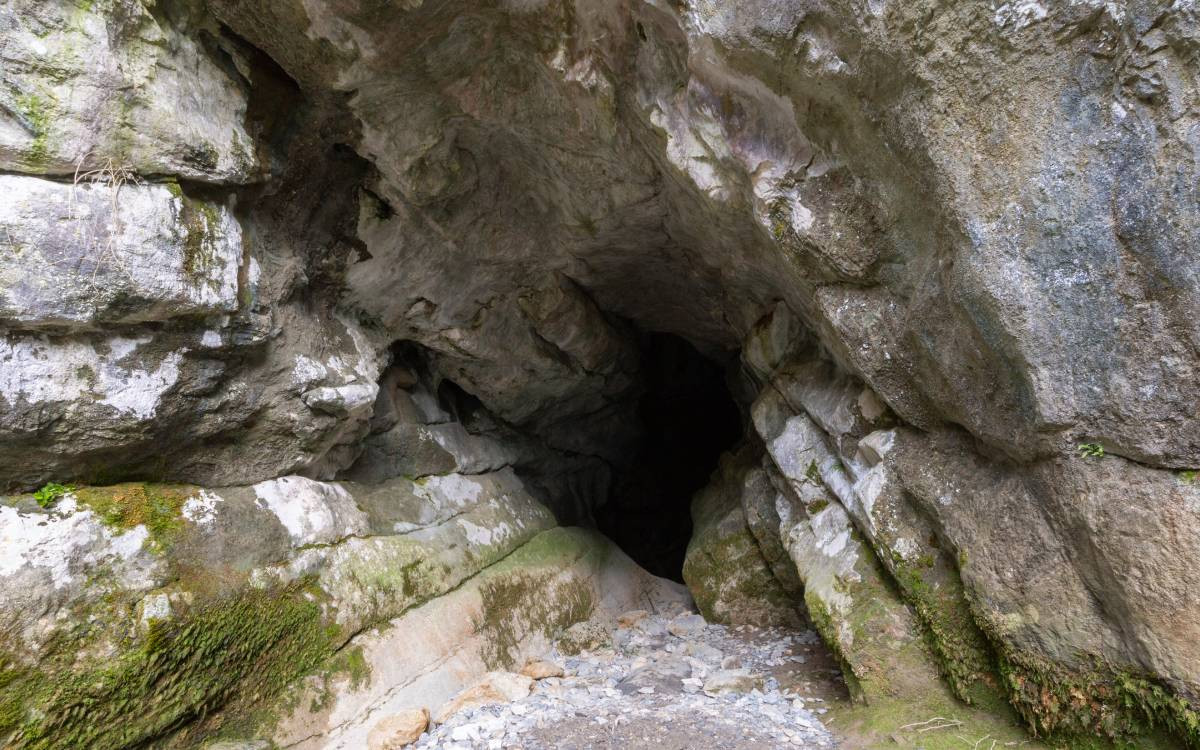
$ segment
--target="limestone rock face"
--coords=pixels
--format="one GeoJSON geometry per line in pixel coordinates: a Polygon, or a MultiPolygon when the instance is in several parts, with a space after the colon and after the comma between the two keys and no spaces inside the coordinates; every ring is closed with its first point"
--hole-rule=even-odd
{"type": "MultiPolygon", "coordinates": [[[[122,3],[30,3],[6,9],[11,163],[24,172],[67,176],[78,157],[93,153],[152,181],[164,176],[226,185],[276,176],[244,204],[258,246],[274,254],[264,307],[289,328],[314,326],[313,312],[283,311],[285,298],[330,296],[383,329],[382,344],[404,338],[429,346],[442,370],[509,422],[533,425],[571,450],[613,451],[613,436],[562,428],[574,416],[620,413],[633,365],[616,314],[649,328],[679,332],[711,350],[737,347],[765,308],[781,298],[831,353],[912,425],[957,424],[1014,461],[1041,460],[1086,441],[1150,466],[1187,470],[1200,463],[1191,393],[1195,385],[1196,226],[1190,161],[1195,17],[1186,6],[1086,3],[1053,10],[1028,4],[807,2],[619,8],[587,1],[549,9],[499,4],[352,10],[330,3],[176,2],[160,15],[122,3]],[[329,241],[280,247],[288,209],[335,185],[346,210],[321,222],[329,241]],[[283,120],[285,110],[313,125],[329,121],[325,143],[283,120]]],[[[307,452],[306,440],[269,419],[274,452],[307,452]]],[[[239,482],[282,473],[264,457],[239,482]]],[[[212,484],[236,479],[198,466],[185,472],[212,484]]],[[[275,382],[278,359],[245,375],[275,382]]],[[[285,332],[267,347],[295,350],[285,332]]]]}
{"type": "Polygon", "coordinates": [[[385,717],[375,725],[368,737],[367,750],[396,750],[416,742],[428,726],[430,717],[427,709],[412,709],[385,717]]]}
{"type": "MultiPolygon", "coordinates": [[[[13,326],[31,329],[78,329],[167,320],[184,316],[218,316],[236,312],[244,251],[240,226],[226,206],[188,199],[177,185],[168,186],[89,182],[72,184],[8,175],[0,177],[0,190],[10,198],[0,205],[0,231],[8,242],[0,277],[4,290],[0,303],[0,319],[13,326]]],[[[208,347],[220,346],[210,338],[208,347]]]]}
{"type": "Polygon", "coordinates": [[[696,496],[692,508],[694,531],[683,565],[683,577],[692,591],[700,611],[708,621],[729,624],[749,624],[757,626],[797,626],[801,621],[793,599],[774,575],[747,523],[742,501],[744,478],[749,469],[740,456],[727,456],[712,484],[696,496]]]}
{"type": "MultiPolygon", "coordinates": [[[[606,543],[553,527],[592,523],[643,436],[637,402],[647,390],[642,333],[673,332],[725,367],[747,426],[736,456],[696,497],[687,575],[699,606],[713,617],[801,618],[801,601],[867,694],[922,689],[873,681],[908,643],[923,685],[935,672],[959,700],[1007,699],[1039,733],[1138,735],[1150,722],[1193,746],[1200,742],[1200,587],[1194,562],[1200,549],[1200,209],[1200,14],[1192,1],[772,0],[622,3],[603,0],[373,3],[320,0],[13,0],[0,10],[0,487],[11,494],[0,506],[0,622],[0,671],[31,690],[79,659],[57,700],[68,740],[118,748],[211,729],[215,713],[291,685],[310,699],[273,737],[280,745],[328,732],[349,746],[366,741],[365,713],[407,709],[411,674],[363,684],[344,645],[394,650],[396,626],[429,633],[415,610],[492,612],[504,601],[530,602],[529,576],[504,566],[511,557],[560,589],[547,611],[458,637],[473,675],[571,622],[591,594],[620,611],[646,606],[630,592],[681,593],[600,558],[606,543]],[[184,668],[126,639],[227,655],[196,660],[199,704],[164,703],[133,722],[73,721],[72,707],[105,704],[92,668],[106,658],[128,673],[184,668]],[[220,636],[204,644],[156,622],[197,622],[220,636]],[[45,509],[24,494],[50,483],[74,487],[45,509]],[[245,683],[247,663],[276,654],[259,684],[245,683]],[[878,641],[854,632],[864,619],[888,623],[878,641]]],[[[0,710],[0,742],[49,743],[43,705],[0,710]]]]}
{"type": "Polygon", "coordinates": [[[156,13],[153,4],[117,0],[77,3],[66,0],[18,0],[7,4],[0,17],[6,62],[0,87],[4,102],[0,131],[0,168],[28,173],[69,175],[96,170],[127,168],[144,175],[171,174],[208,183],[247,183],[259,167],[247,120],[247,83],[237,62],[210,53],[213,44],[232,52],[214,36],[212,20],[199,12],[200,3],[172,3],[156,13]]]}

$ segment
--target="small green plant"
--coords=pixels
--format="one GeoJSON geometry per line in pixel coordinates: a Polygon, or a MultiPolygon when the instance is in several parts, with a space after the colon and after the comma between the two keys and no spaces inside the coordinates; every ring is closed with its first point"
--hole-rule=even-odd
{"type": "Polygon", "coordinates": [[[807,468],[805,474],[806,479],[814,484],[820,484],[821,479],[819,470],[815,461],[811,461],[807,468]]]}
{"type": "Polygon", "coordinates": [[[74,491],[74,487],[52,482],[45,485],[34,493],[34,499],[40,507],[47,509],[53,506],[60,498],[69,493],[74,491]]]}
{"type": "Polygon", "coordinates": [[[828,500],[822,499],[818,499],[806,505],[806,512],[810,517],[824,510],[829,504],[828,500]]]}
{"type": "Polygon", "coordinates": [[[1095,443],[1086,443],[1078,446],[1077,449],[1081,457],[1086,458],[1101,458],[1105,456],[1105,451],[1102,445],[1095,443]]]}
{"type": "Polygon", "coordinates": [[[1180,472],[1179,473],[1179,478],[1182,483],[1191,485],[1196,482],[1198,476],[1200,476],[1200,470],[1185,470],[1180,472]]]}

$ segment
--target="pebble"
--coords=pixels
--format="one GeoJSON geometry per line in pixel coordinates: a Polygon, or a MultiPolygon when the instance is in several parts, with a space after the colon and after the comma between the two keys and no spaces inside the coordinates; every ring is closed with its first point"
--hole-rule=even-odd
{"type": "MultiPolygon", "coordinates": [[[[537,730],[552,730],[564,721],[582,719],[585,725],[603,726],[605,734],[633,725],[635,746],[644,726],[733,727],[748,740],[775,747],[832,748],[837,744],[818,718],[826,709],[805,707],[821,699],[781,690],[770,669],[797,661],[789,655],[792,645],[818,641],[810,630],[789,635],[743,627],[731,628],[706,623],[699,615],[689,613],[670,618],[640,611],[625,613],[606,647],[573,655],[555,651],[529,663],[543,665],[536,670],[563,674],[538,680],[527,695],[506,703],[465,707],[427,731],[413,747],[429,750],[490,750],[494,748],[551,749],[530,737],[537,730]]],[[[664,748],[662,737],[647,737],[646,744],[664,748]]]]}

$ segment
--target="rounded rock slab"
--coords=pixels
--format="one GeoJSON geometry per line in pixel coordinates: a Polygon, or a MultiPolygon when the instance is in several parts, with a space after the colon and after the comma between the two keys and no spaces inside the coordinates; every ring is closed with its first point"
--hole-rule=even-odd
{"type": "Polygon", "coordinates": [[[565,673],[563,667],[556,663],[549,661],[538,659],[531,659],[525,665],[520,672],[521,675],[528,677],[534,680],[540,680],[555,677],[563,677],[565,673]]]}
{"type": "Polygon", "coordinates": [[[405,710],[385,717],[375,724],[368,736],[368,750],[396,750],[416,742],[426,730],[431,716],[426,708],[405,710]]]}
{"type": "Polygon", "coordinates": [[[711,674],[703,685],[703,689],[706,694],[715,695],[726,693],[748,693],[755,689],[762,690],[764,686],[763,677],[746,669],[724,669],[711,674]]]}

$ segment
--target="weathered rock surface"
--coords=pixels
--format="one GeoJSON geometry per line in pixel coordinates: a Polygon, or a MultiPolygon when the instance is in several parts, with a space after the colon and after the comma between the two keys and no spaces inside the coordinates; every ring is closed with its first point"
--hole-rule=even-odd
{"type": "Polygon", "coordinates": [[[526,663],[519,673],[523,675],[535,680],[540,680],[555,677],[561,677],[564,675],[563,668],[559,665],[550,661],[539,659],[532,659],[526,663]]]}
{"type": "Polygon", "coordinates": [[[795,606],[796,602],[772,573],[747,523],[742,501],[746,474],[754,468],[746,465],[743,456],[726,455],[712,483],[694,498],[692,510],[694,531],[683,566],[683,576],[694,596],[698,607],[707,620],[724,624],[783,625],[798,626],[802,619],[795,606]]]}
{"type": "Polygon", "coordinates": [[[188,198],[179,187],[87,182],[78,185],[7,175],[0,177],[0,191],[10,197],[0,207],[0,234],[5,238],[6,250],[0,272],[0,322],[24,329],[49,328],[66,329],[161,321],[182,316],[216,316],[234,313],[238,307],[239,277],[244,259],[241,228],[227,207],[188,198]]]}
{"type": "Polygon", "coordinates": [[[0,168],[32,173],[65,175],[116,168],[144,175],[173,175],[206,182],[243,183],[255,177],[258,167],[254,142],[249,134],[246,69],[239,49],[220,40],[214,24],[191,3],[173,3],[164,8],[118,0],[78,3],[67,0],[17,0],[7,4],[0,18],[6,62],[0,90],[4,103],[0,129],[0,168]]]}
{"type": "MultiPolygon", "coordinates": [[[[677,333],[723,364],[742,356],[730,387],[752,426],[734,462],[698,496],[687,578],[706,616],[799,623],[801,600],[866,696],[922,691],[935,671],[961,700],[1008,699],[1037,732],[1138,737],[1151,723],[1192,747],[1200,744],[1199,580],[1200,209],[1200,15],[1193,2],[1036,2],[829,0],[670,3],[534,2],[347,3],[328,0],[12,0],[0,15],[0,486],[17,493],[53,482],[78,485],[48,509],[15,494],[0,507],[0,671],[6,682],[0,734],[19,746],[125,746],[197,738],[300,679],[352,672],[347,642],[430,626],[395,622],[420,609],[483,611],[485,576],[542,538],[565,544],[544,568],[619,599],[632,564],[601,561],[604,542],[553,530],[557,522],[589,524],[640,440],[640,330],[677,333]],[[905,687],[890,666],[901,655],[920,679],[905,687]]],[[[311,709],[295,738],[338,731],[364,742],[370,718],[405,707],[373,694],[311,709]]],[[[405,662],[387,685],[400,685],[429,665],[405,662]]],[[[507,644],[507,625],[474,645],[507,644]]]]}
{"type": "Polygon", "coordinates": [[[368,736],[367,750],[398,750],[417,741],[429,725],[430,717],[427,709],[412,709],[387,716],[377,722],[368,736]]]}
{"type": "Polygon", "coordinates": [[[360,649],[371,676],[368,682],[336,675],[310,681],[285,704],[296,706],[273,731],[277,744],[302,748],[360,748],[370,728],[370,717],[416,707],[428,707],[439,723],[465,707],[510,700],[529,691],[532,678],[510,672],[536,654],[544,653],[557,635],[590,618],[607,621],[632,603],[649,599],[664,608],[688,606],[690,599],[678,585],[649,576],[599,535],[570,529],[553,529],[540,535],[447,594],[435,598],[380,627],[355,636],[348,647],[360,649]]]}
{"type": "Polygon", "coordinates": [[[436,723],[444,723],[461,711],[492,705],[506,703],[528,696],[534,680],[526,676],[509,672],[489,672],[457,695],[440,708],[435,718],[436,723]]]}

